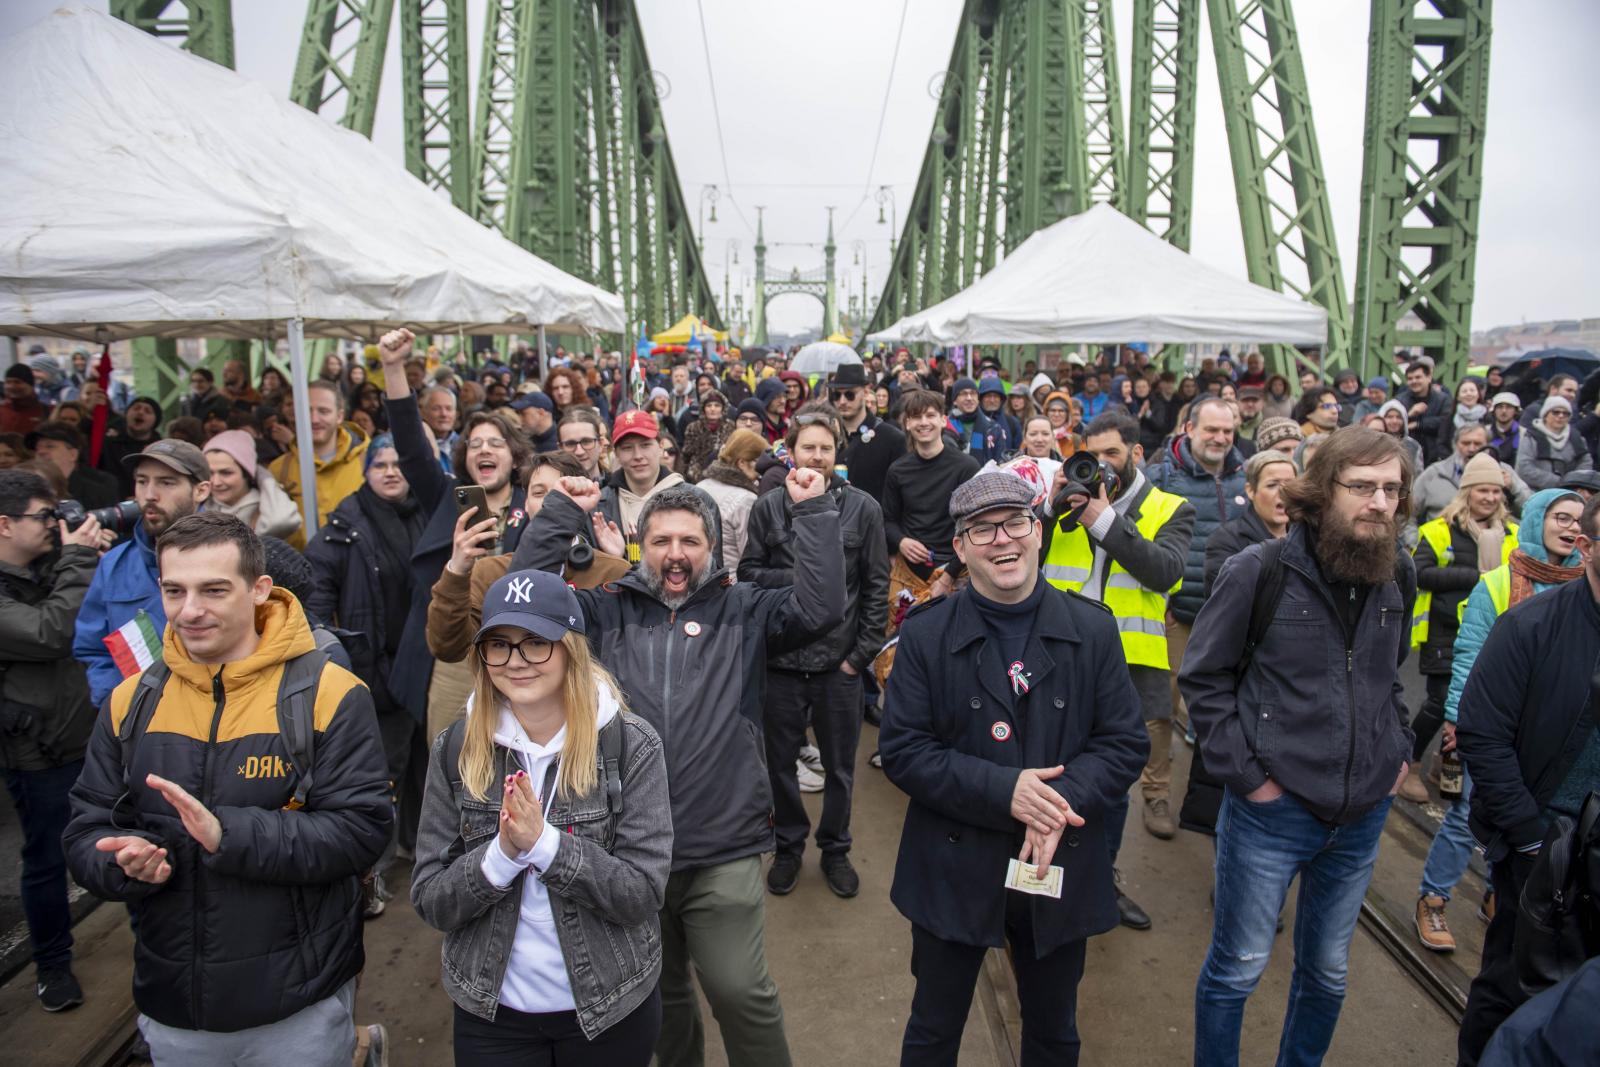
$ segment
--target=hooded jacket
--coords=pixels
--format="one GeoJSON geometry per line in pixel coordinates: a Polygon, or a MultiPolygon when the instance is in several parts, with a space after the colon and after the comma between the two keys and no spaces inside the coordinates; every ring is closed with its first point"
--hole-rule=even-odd
{"type": "MultiPolygon", "coordinates": [[[[1600,606],[1585,576],[1551,587],[1537,586],[1537,593],[1494,619],[1492,602],[1482,580],[1469,598],[1458,639],[1447,716],[1456,719],[1458,745],[1473,780],[1469,828],[1491,862],[1502,860],[1513,850],[1526,853],[1540,846],[1547,828],[1544,817],[1550,801],[1595,733],[1592,665],[1600,659],[1600,606]]],[[[1545,513],[1556,500],[1575,495],[1557,489],[1537,492],[1524,512],[1519,547],[1543,561],[1576,565],[1576,554],[1563,561],[1548,561],[1541,542],[1545,513]]]]}
{"type": "MultiPolygon", "coordinates": [[[[793,507],[796,585],[766,590],[731,578],[712,555],[709,575],[684,604],[673,610],[662,603],[637,568],[617,582],[576,592],[592,649],[622,685],[629,707],[656,730],[665,749],[674,829],[673,871],[707,867],[774,849],[771,791],[761,738],[767,658],[805,645],[840,622],[844,614],[845,591],[837,507],[828,493],[793,507]]],[[[525,534],[513,565],[554,571],[561,565],[572,537],[589,519],[566,494],[551,493],[525,534]]]]}
{"type": "Polygon", "coordinates": [[[84,668],[71,657],[75,619],[87,593],[99,558],[94,550],[70,544],[24,568],[0,562],[0,700],[4,700],[5,714],[0,723],[0,769],[41,771],[80,759],[95,718],[95,705],[91,703],[84,668]]]}
{"type": "Polygon", "coordinates": [[[1224,523],[1241,515],[1249,506],[1245,493],[1245,479],[1242,457],[1237,449],[1231,449],[1224,460],[1220,477],[1205,469],[1194,456],[1188,435],[1183,435],[1173,440],[1161,462],[1147,467],[1145,475],[1153,486],[1186,498],[1195,507],[1195,522],[1184,568],[1182,584],[1170,595],[1169,610],[1180,623],[1192,624],[1205,598],[1205,551],[1207,541],[1213,532],[1224,523]]]}
{"type": "Polygon", "coordinates": [[[629,559],[637,563],[638,546],[629,532],[633,524],[624,520],[626,514],[636,515],[650,496],[665,488],[682,484],[699,494],[710,505],[718,534],[714,550],[718,559],[722,557],[723,545],[721,516],[716,499],[701,489],[688,485],[680,475],[662,466],[655,483],[644,497],[637,497],[628,489],[625,472],[620,469],[614,471],[601,482],[601,495],[597,511],[607,520],[617,526],[629,540],[629,559]],[[624,504],[630,505],[625,512],[624,504]]]}
{"type": "MultiPolygon", "coordinates": [[[[334,454],[331,458],[314,460],[318,529],[327,522],[328,517],[343,499],[358,489],[365,479],[363,460],[369,441],[355,424],[346,423],[337,428],[334,454]]],[[[302,503],[299,457],[296,447],[291,447],[269,465],[268,470],[298,509],[302,503]]]]}
{"type": "MultiPolygon", "coordinates": [[[[1262,545],[1251,545],[1222,566],[1210,598],[1196,618],[1178,678],[1206,769],[1242,799],[1271,778],[1319,820],[1347,825],[1361,818],[1388,797],[1403,762],[1410,758],[1412,740],[1398,667],[1410,648],[1410,606],[1393,578],[1369,588],[1354,628],[1348,631],[1333,598],[1337,593],[1322,573],[1309,527],[1294,523],[1285,537],[1281,560],[1284,583],[1270,626],[1242,673],[1238,670],[1262,565],[1262,545]]],[[[1402,553],[1397,566],[1411,568],[1410,556],[1402,553]]]]}
{"type": "Polygon", "coordinates": [[[276,588],[255,614],[260,643],[248,657],[219,667],[191,661],[175,629],[166,630],[163,659],[172,672],[143,734],[137,737],[124,796],[124,770],[117,735],[139,682],[136,675],[118,685],[90,738],[83,771],[71,793],[72,818],[64,837],[70,870],[78,883],[98,898],[128,903],[135,930],[133,992],[139,1010],[159,1022],[182,1029],[230,1032],[277,1022],[335,993],[363,967],[361,873],[377,861],[387,841],[392,819],[385,757],[368,692],[352,674],[330,663],[323,668],[315,696],[314,780],[304,810],[288,809],[298,778],[278,729],[277,697],[285,663],[316,646],[304,613],[291,594],[276,588]],[[110,854],[95,850],[100,838],[129,833],[167,848],[172,876],[160,886],[128,878],[110,854]],[[207,854],[162,795],[144,784],[151,772],[176,782],[212,811],[223,827],[218,851],[207,854]]]}
{"type": "Polygon", "coordinates": [[[1410,433],[1406,405],[1399,399],[1392,399],[1382,404],[1377,413],[1384,416],[1390,410],[1396,410],[1402,419],[1402,433],[1400,437],[1401,443],[1411,460],[1414,473],[1420,476],[1428,462],[1424,448],[1410,433]]]}
{"type": "MultiPolygon", "coordinates": [[[[771,668],[806,673],[832,673],[846,659],[859,674],[865,674],[884,644],[889,602],[889,565],[881,509],[871,497],[834,475],[828,493],[836,502],[844,560],[845,604],[843,622],[810,645],[773,657],[768,663],[771,668]]],[[[765,588],[786,588],[794,584],[795,552],[794,505],[786,492],[770,492],[757,499],[751,511],[744,554],[737,566],[739,580],[765,588]]]]}
{"type": "Polygon", "coordinates": [[[136,618],[141,610],[148,615],[156,633],[162,632],[167,622],[159,588],[159,575],[153,542],[142,518],[135,526],[132,537],[108,551],[100,560],[78,614],[72,649],[72,656],[86,667],[91,701],[98,709],[124,677],[116,664],[103,639],[136,618]]]}
{"type": "Polygon", "coordinates": [[[1568,473],[1592,469],[1593,463],[1586,440],[1570,424],[1558,445],[1541,417],[1522,436],[1517,451],[1516,470],[1523,480],[1536,489],[1556,488],[1568,473]]]}

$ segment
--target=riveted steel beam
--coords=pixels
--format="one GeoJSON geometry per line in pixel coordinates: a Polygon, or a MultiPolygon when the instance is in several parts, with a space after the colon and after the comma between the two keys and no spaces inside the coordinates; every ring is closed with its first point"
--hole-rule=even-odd
{"type": "Polygon", "coordinates": [[[1359,239],[1354,304],[1354,360],[1362,375],[1393,372],[1400,353],[1417,351],[1432,357],[1441,376],[1454,380],[1464,372],[1469,351],[1489,69],[1491,0],[1373,0],[1369,41],[1368,88],[1359,239]]]}
{"type": "Polygon", "coordinates": [[[471,212],[473,193],[467,42],[466,0],[400,0],[400,46],[405,155],[407,170],[431,187],[445,190],[457,208],[471,212]]]}
{"type": "Polygon", "coordinates": [[[1199,45],[1199,14],[1202,0],[1134,0],[1129,126],[1129,157],[1124,212],[1182,250],[1190,249],[1194,161],[1194,123],[1197,86],[1196,68],[1199,45]]]}
{"type": "Polygon", "coordinates": [[[343,100],[343,111],[339,123],[369,138],[372,133],[394,0],[309,0],[303,32],[290,90],[291,99],[317,114],[343,100]]]}

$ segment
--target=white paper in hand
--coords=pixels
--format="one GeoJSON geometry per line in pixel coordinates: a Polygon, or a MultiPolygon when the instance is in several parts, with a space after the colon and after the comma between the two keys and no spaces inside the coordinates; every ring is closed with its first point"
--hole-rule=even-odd
{"type": "Polygon", "coordinates": [[[1060,899],[1063,874],[1062,867],[1052,865],[1046,868],[1046,878],[1040,879],[1035,877],[1037,866],[1031,863],[1023,864],[1013,857],[1009,861],[1005,884],[1006,888],[1026,893],[1060,899]]]}

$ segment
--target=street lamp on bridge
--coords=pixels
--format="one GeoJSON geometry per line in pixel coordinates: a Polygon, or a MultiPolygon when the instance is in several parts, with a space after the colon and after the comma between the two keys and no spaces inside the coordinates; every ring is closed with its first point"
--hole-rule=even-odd
{"type": "Polygon", "coordinates": [[[699,237],[698,242],[700,250],[704,252],[704,228],[706,221],[704,208],[707,201],[711,204],[709,222],[717,223],[716,204],[720,198],[720,191],[717,185],[713,184],[702,187],[700,194],[699,209],[699,237]]]}
{"type": "Polygon", "coordinates": [[[885,224],[884,206],[887,202],[889,209],[889,222],[891,229],[889,243],[891,258],[894,254],[896,233],[898,233],[896,204],[893,189],[888,185],[880,185],[875,196],[879,209],[878,224],[885,224]]]}

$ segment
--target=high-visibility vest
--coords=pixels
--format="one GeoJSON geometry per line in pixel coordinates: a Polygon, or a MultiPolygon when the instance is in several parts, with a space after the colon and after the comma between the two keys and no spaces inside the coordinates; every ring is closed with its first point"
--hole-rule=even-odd
{"type": "MultiPolygon", "coordinates": [[[[1143,586],[1117,562],[1109,559],[1102,599],[1115,618],[1128,664],[1169,670],[1165,620],[1168,596],[1181,584],[1181,579],[1166,590],[1152,590],[1143,586]]],[[[1067,532],[1056,532],[1042,569],[1046,579],[1057,588],[1079,592],[1090,578],[1094,550],[1082,525],[1067,532]]],[[[1144,538],[1152,541],[1185,501],[1183,497],[1152,487],[1143,500],[1135,526],[1144,538]]]]}
{"type": "MultiPolygon", "coordinates": [[[[1454,561],[1452,542],[1452,532],[1448,523],[1443,518],[1437,518],[1419,526],[1419,546],[1425,542],[1430,545],[1440,566],[1451,565],[1454,561]]],[[[1429,639],[1429,615],[1433,592],[1419,588],[1413,613],[1411,644],[1413,649],[1419,648],[1429,639]]],[[[1501,554],[1502,564],[1508,562],[1510,554],[1518,545],[1518,526],[1514,523],[1508,523],[1501,554]]],[[[1466,599],[1464,597],[1458,607],[1458,621],[1466,599]]]]}
{"type": "MultiPolygon", "coordinates": [[[[1496,617],[1505,613],[1510,606],[1511,576],[1508,563],[1485,574],[1480,580],[1479,584],[1484,586],[1489,593],[1496,617]]],[[[1458,626],[1463,616],[1469,598],[1463,598],[1457,609],[1458,626]]]]}

